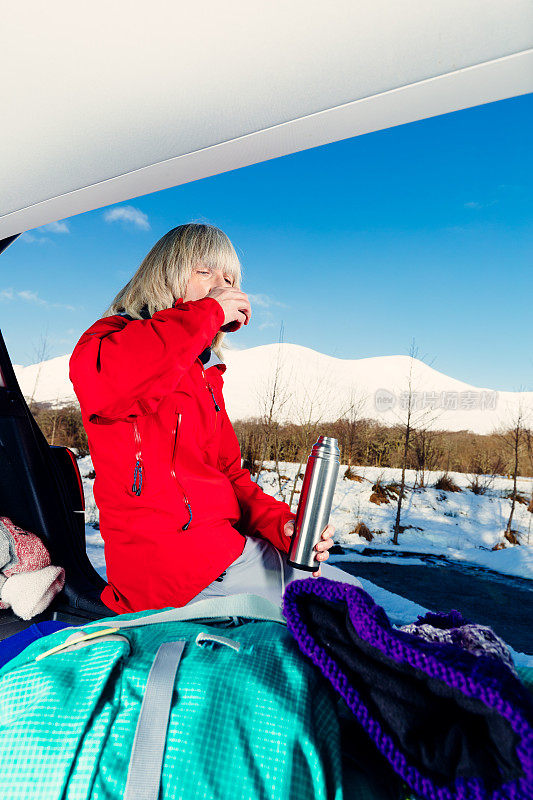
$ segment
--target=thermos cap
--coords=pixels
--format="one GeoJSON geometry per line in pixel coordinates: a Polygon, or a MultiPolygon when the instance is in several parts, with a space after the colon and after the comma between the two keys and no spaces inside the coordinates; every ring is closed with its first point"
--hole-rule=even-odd
{"type": "Polygon", "coordinates": [[[319,436],[317,441],[313,446],[311,454],[311,457],[320,458],[326,458],[324,459],[339,461],[340,457],[340,453],[337,441],[335,438],[326,436],[319,436]]]}

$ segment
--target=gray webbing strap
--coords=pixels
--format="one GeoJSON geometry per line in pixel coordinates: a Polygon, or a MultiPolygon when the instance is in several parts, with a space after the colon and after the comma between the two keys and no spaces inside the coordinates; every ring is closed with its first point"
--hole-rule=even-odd
{"type": "Polygon", "coordinates": [[[124,796],[124,800],[158,800],[162,766],[176,673],[185,645],[185,640],[162,643],[158,649],[149,674],[135,733],[124,796]]]}
{"type": "Polygon", "coordinates": [[[109,617],[80,626],[86,631],[98,626],[124,628],[144,626],[163,622],[190,621],[214,619],[233,617],[268,620],[287,624],[279,607],[262,596],[250,594],[238,594],[215,598],[210,598],[194,602],[184,607],[172,608],[154,613],[144,617],[127,620],[121,620],[109,617]]]}

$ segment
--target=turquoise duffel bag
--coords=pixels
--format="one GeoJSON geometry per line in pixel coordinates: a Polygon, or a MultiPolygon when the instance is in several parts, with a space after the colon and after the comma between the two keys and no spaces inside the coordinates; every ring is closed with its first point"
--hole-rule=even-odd
{"type": "Polygon", "coordinates": [[[34,642],[0,670],[0,797],[4,800],[159,800],[194,800],[198,798],[262,800],[304,799],[342,800],[341,747],[335,697],[318,671],[301,654],[277,606],[250,594],[201,601],[183,608],[121,615],[90,623],[80,628],[66,628],[34,642]]]}

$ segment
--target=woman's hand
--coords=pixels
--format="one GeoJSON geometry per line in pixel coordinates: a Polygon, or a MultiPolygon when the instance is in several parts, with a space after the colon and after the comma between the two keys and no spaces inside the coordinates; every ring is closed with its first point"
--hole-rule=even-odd
{"type": "Polygon", "coordinates": [[[241,326],[249,323],[251,316],[251,306],[247,295],[238,289],[228,286],[218,286],[211,289],[206,297],[211,297],[216,300],[221,306],[225,315],[224,323],[220,329],[226,332],[232,332],[240,329],[241,326]]]}
{"type": "MultiPolygon", "coordinates": [[[[329,523],[324,529],[321,536],[321,540],[316,544],[314,549],[317,551],[315,558],[319,562],[327,560],[329,554],[328,550],[334,545],[333,536],[336,529],[329,523]]],[[[284,527],[284,533],[288,536],[292,536],[294,531],[294,520],[289,520],[284,527]]],[[[320,577],[320,564],[317,571],[312,573],[313,577],[320,577]]]]}

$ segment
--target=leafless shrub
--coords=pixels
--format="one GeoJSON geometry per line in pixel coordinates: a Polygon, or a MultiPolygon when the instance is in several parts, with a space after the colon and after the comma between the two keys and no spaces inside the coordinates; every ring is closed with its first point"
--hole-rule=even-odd
{"type": "Polygon", "coordinates": [[[516,495],[512,489],[502,492],[502,497],[512,500],[514,497],[515,502],[528,506],[529,499],[523,495],[518,492],[517,491],[516,495]]]}
{"type": "Polygon", "coordinates": [[[512,544],[515,545],[520,545],[520,542],[518,538],[520,532],[516,530],[510,529],[506,529],[504,533],[504,538],[512,544]]]}
{"type": "Polygon", "coordinates": [[[462,490],[454,481],[452,477],[446,473],[443,473],[437,480],[434,486],[437,490],[452,492],[461,492],[462,490]]]}
{"type": "MultiPolygon", "coordinates": [[[[397,501],[402,490],[400,485],[398,483],[394,482],[387,484],[378,479],[372,487],[372,493],[369,499],[372,502],[378,505],[387,504],[391,501],[397,501]]],[[[405,497],[405,486],[403,492],[405,497]]]]}
{"type": "Polygon", "coordinates": [[[474,494],[479,495],[485,495],[489,487],[489,486],[483,476],[475,474],[469,479],[468,487],[474,494]]]}
{"type": "Polygon", "coordinates": [[[363,521],[359,521],[353,530],[348,533],[358,535],[363,538],[367,541],[372,541],[373,537],[372,533],[368,527],[363,521]]]}
{"type": "Polygon", "coordinates": [[[363,482],[364,478],[357,474],[352,466],[348,466],[344,473],[343,480],[349,480],[359,482],[363,482]]]}

